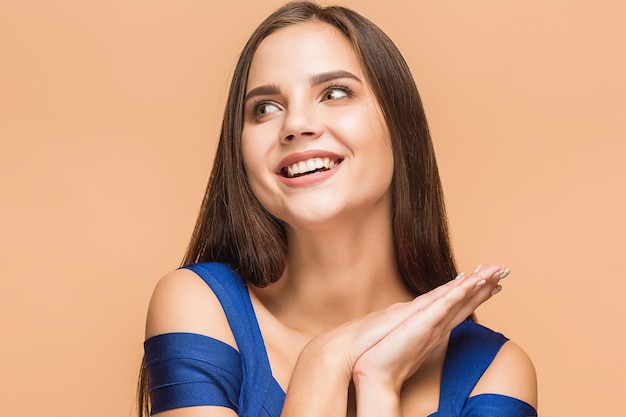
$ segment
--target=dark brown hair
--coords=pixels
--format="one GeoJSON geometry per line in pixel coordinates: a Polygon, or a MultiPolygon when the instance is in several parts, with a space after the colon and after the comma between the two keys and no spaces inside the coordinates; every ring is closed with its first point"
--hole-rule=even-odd
{"type": "MultiPolygon", "coordinates": [[[[389,131],[394,158],[392,189],[393,230],[399,271],[407,287],[417,296],[446,282],[457,273],[449,239],[442,191],[434,151],[420,97],[409,68],[401,54],[387,35],[371,22],[354,11],[338,6],[322,7],[312,2],[292,2],[278,9],[260,24],[243,48],[233,75],[223,119],[219,143],[209,183],[183,264],[208,261],[227,263],[236,269],[245,280],[256,286],[265,286],[279,279],[284,270],[287,247],[285,228],[282,222],[267,212],[255,197],[245,175],[241,150],[244,110],[244,99],[251,62],[260,43],[273,32],[294,24],[315,21],[329,24],[341,31],[352,44],[381,109],[389,131]]],[[[148,414],[147,376],[142,367],[139,401],[140,415],[148,414]]]]}
{"type": "Polygon", "coordinates": [[[351,10],[341,7],[321,7],[311,2],[294,2],[283,6],[266,19],[255,31],[245,46],[235,69],[223,120],[221,135],[209,184],[189,247],[183,263],[214,261],[226,263],[234,267],[245,280],[257,286],[265,286],[277,280],[283,272],[287,247],[285,229],[281,221],[269,214],[256,199],[244,174],[241,146],[244,101],[249,69],[255,52],[261,42],[270,34],[284,27],[302,22],[319,21],[335,26],[348,38],[361,62],[364,72],[381,108],[390,134],[394,157],[393,196],[393,230],[396,243],[399,270],[408,287],[417,294],[423,293],[446,281],[456,272],[449,243],[442,192],[432,144],[419,94],[406,62],[389,37],[368,20],[351,10]]]}

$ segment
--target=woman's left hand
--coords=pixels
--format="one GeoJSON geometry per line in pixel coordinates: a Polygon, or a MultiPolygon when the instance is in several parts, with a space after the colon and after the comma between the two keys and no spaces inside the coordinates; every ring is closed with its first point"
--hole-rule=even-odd
{"type": "Polygon", "coordinates": [[[450,331],[471,314],[480,305],[501,289],[498,282],[509,270],[494,265],[483,268],[477,268],[470,276],[457,279],[452,285],[447,284],[419,297],[414,302],[419,302],[419,307],[415,314],[408,318],[360,356],[355,363],[353,369],[353,379],[357,394],[357,408],[361,417],[363,410],[368,410],[367,415],[379,415],[376,409],[391,412],[390,408],[398,408],[400,391],[405,381],[415,373],[434,349],[447,339],[450,331]]]}

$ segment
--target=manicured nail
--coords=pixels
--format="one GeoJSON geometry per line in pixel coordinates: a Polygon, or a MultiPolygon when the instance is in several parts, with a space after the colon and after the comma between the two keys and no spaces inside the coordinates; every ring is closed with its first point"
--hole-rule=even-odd
{"type": "Polygon", "coordinates": [[[455,278],[455,280],[459,280],[465,277],[465,273],[463,272],[459,273],[455,278]]]}
{"type": "Polygon", "coordinates": [[[476,287],[478,288],[484,286],[486,284],[486,280],[483,279],[476,283],[476,287]]]}
{"type": "Polygon", "coordinates": [[[502,290],[502,286],[500,285],[498,285],[492,290],[491,295],[493,296],[497,294],[502,290]]]}
{"type": "Polygon", "coordinates": [[[497,277],[499,280],[503,279],[509,275],[511,271],[510,270],[509,268],[504,268],[497,273],[497,277]]]}
{"type": "Polygon", "coordinates": [[[473,270],[472,274],[476,274],[477,273],[482,269],[482,265],[480,264],[473,270]]]}

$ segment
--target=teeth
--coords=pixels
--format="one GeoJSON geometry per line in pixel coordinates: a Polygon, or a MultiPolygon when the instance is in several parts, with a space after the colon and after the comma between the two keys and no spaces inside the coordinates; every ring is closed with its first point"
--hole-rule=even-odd
{"type": "Polygon", "coordinates": [[[314,171],[318,169],[324,169],[322,168],[330,169],[334,168],[338,164],[334,161],[330,160],[330,158],[313,158],[306,160],[297,162],[287,167],[287,173],[289,177],[292,177],[299,174],[303,174],[314,171]]]}

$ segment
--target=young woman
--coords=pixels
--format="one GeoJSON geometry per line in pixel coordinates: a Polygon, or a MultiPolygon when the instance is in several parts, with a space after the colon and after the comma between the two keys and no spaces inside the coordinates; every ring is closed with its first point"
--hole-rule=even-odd
{"type": "Polygon", "coordinates": [[[445,416],[518,417],[536,415],[536,380],[532,363],[521,349],[501,335],[472,322],[473,310],[501,290],[500,282],[510,271],[498,265],[480,266],[467,276],[457,274],[448,237],[442,194],[433,149],[418,92],[405,61],[387,36],[369,21],[353,11],[339,7],[322,8],[306,1],[284,5],[259,26],[242,51],[233,77],[212,176],[183,267],[167,275],[157,284],[148,312],[140,408],[147,415],[150,389],[152,413],[165,417],[204,416],[360,416],[445,416]]]}

